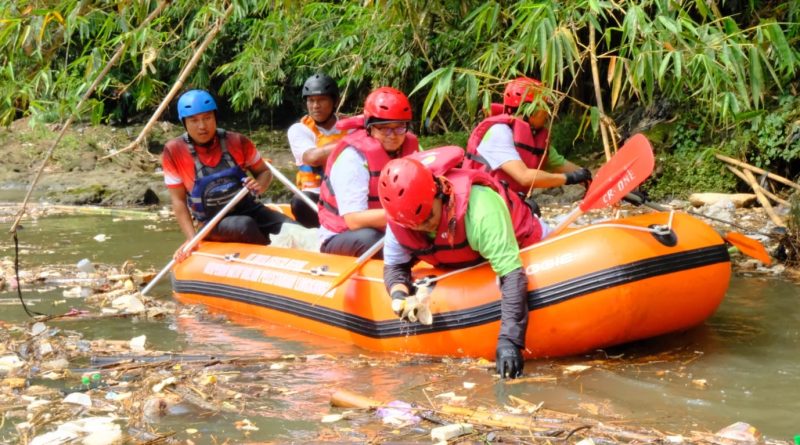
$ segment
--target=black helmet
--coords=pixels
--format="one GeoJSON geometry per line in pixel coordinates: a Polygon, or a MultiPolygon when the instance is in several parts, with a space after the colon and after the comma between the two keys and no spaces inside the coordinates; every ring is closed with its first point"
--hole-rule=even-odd
{"type": "Polygon", "coordinates": [[[305,82],[303,87],[302,94],[303,98],[314,95],[327,95],[337,99],[339,96],[338,84],[329,76],[323,73],[317,73],[308,78],[305,82]]]}

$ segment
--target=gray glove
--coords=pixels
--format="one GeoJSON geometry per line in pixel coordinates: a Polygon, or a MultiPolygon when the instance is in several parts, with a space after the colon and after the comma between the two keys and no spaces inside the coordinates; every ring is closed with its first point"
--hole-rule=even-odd
{"type": "Polygon", "coordinates": [[[432,315],[428,303],[430,288],[426,286],[418,287],[417,293],[409,297],[406,292],[400,291],[396,291],[392,293],[392,309],[398,316],[401,320],[406,320],[410,322],[418,322],[424,325],[432,325],[432,315]]]}

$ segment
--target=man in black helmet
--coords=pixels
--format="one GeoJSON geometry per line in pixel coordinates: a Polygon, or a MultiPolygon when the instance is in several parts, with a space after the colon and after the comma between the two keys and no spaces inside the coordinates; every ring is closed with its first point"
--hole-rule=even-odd
{"type": "MultiPolygon", "coordinates": [[[[298,170],[296,181],[297,186],[315,202],[319,201],[321,178],[328,156],[337,143],[347,132],[336,128],[337,116],[335,112],[339,101],[339,91],[336,82],[325,73],[317,73],[308,78],[303,86],[302,95],[306,102],[308,114],[288,129],[288,139],[298,170]]],[[[309,208],[307,204],[297,196],[292,198],[291,209],[297,221],[307,228],[319,227],[319,221],[315,209],[309,208]]]]}

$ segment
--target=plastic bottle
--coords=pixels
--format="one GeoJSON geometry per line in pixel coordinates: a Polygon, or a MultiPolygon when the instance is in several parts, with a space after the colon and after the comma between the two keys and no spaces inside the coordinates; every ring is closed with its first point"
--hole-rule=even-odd
{"type": "Polygon", "coordinates": [[[76,266],[81,272],[90,273],[94,273],[95,271],[94,266],[90,260],[86,258],[83,258],[78,262],[76,266]]]}

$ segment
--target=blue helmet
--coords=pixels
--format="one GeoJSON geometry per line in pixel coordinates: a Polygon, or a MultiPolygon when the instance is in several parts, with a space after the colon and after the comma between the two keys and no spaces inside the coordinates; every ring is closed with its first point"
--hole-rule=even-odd
{"type": "Polygon", "coordinates": [[[217,105],[211,94],[204,90],[190,90],[180,96],[177,106],[179,119],[182,123],[185,118],[205,112],[217,110],[217,105]]]}

